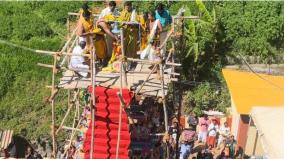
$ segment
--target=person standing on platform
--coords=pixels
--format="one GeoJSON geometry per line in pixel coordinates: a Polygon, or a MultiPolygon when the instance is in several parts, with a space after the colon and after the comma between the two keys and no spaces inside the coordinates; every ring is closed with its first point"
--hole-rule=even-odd
{"type": "MultiPolygon", "coordinates": [[[[172,21],[172,19],[171,15],[169,11],[165,9],[165,7],[162,3],[158,3],[157,7],[156,5],[155,17],[157,20],[158,18],[162,26],[163,30],[160,34],[160,44],[162,44],[165,40],[167,36],[168,30],[170,30],[172,21]]],[[[163,46],[165,47],[161,48],[161,55],[163,55],[164,57],[166,50],[166,46],[163,46]]]]}
{"type": "Polygon", "coordinates": [[[113,47],[113,42],[118,42],[118,36],[115,35],[111,30],[113,27],[113,25],[110,25],[112,24],[107,22],[111,21],[115,21],[116,17],[117,17],[121,14],[120,13],[116,8],[116,2],[114,1],[110,1],[109,3],[108,1],[108,6],[104,9],[101,12],[96,23],[97,26],[103,29],[106,34],[105,37],[106,37],[107,53],[107,59],[110,59],[112,55],[113,47]]]}

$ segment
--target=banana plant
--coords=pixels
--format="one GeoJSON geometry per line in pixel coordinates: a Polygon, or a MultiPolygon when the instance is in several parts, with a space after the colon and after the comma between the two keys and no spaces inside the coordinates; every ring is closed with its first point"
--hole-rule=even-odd
{"type": "MultiPolygon", "coordinates": [[[[212,31],[216,32],[215,26],[216,22],[216,15],[214,7],[213,6],[212,13],[211,13],[207,10],[204,4],[201,0],[196,0],[196,5],[201,15],[200,19],[194,21],[191,19],[188,20],[186,30],[186,39],[188,40],[190,47],[189,45],[188,51],[185,57],[189,57],[192,53],[194,56],[194,60],[195,64],[198,61],[199,57],[205,53],[204,47],[200,46],[201,41],[204,40],[210,40],[213,38],[209,36],[210,39],[205,39],[209,37],[207,36],[199,35],[199,30],[210,33],[211,35],[212,31]]],[[[188,6],[186,6],[186,16],[188,16],[192,15],[190,10],[188,6]]],[[[213,45],[212,48],[215,49],[215,45],[213,45]]]]}

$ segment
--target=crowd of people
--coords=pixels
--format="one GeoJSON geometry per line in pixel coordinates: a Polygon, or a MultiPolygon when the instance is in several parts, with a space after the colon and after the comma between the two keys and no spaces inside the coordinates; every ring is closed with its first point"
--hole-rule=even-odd
{"type": "Polygon", "coordinates": [[[161,105],[155,98],[148,97],[144,99],[143,98],[143,102],[135,101],[130,105],[130,115],[132,123],[129,124],[131,136],[130,154],[130,158],[135,159],[151,159],[164,158],[165,154],[165,142],[163,142],[163,136],[165,125],[164,127],[163,110],[161,105]]]}
{"type": "Polygon", "coordinates": [[[56,158],[62,159],[61,158],[73,159],[77,159],[84,158],[83,144],[85,136],[85,132],[87,131],[91,118],[91,110],[89,106],[85,106],[81,115],[81,118],[78,129],[81,131],[79,133],[75,133],[74,136],[73,140],[66,140],[66,142],[62,145],[58,147],[57,154],[56,158]]]}
{"type": "Polygon", "coordinates": [[[191,156],[192,158],[203,159],[214,159],[212,158],[221,159],[235,159],[240,157],[240,153],[236,144],[236,141],[233,135],[231,135],[230,129],[227,122],[220,124],[218,120],[214,117],[209,120],[208,115],[205,114],[198,119],[194,114],[190,114],[187,122],[188,122],[189,127],[184,129],[181,134],[179,141],[180,153],[180,159],[186,159],[191,156]]]}

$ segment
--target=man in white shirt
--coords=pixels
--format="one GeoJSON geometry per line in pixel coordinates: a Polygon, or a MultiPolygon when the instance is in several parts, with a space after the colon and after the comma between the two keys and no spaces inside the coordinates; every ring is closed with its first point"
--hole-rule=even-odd
{"type": "Polygon", "coordinates": [[[108,7],[107,7],[101,11],[101,12],[98,19],[101,19],[110,14],[112,14],[114,16],[119,16],[120,14],[118,10],[116,8],[116,3],[115,1],[111,1],[108,3],[108,7]]]}
{"type": "Polygon", "coordinates": [[[213,149],[215,146],[217,133],[219,129],[218,124],[217,126],[217,121],[216,119],[212,119],[212,121],[208,127],[208,134],[207,143],[209,147],[210,145],[213,149]]]}
{"type": "Polygon", "coordinates": [[[228,127],[228,123],[226,122],[223,123],[225,124],[221,126],[219,130],[219,135],[217,147],[220,148],[220,146],[224,141],[224,140],[230,136],[230,128],[228,127]]]}
{"type": "Polygon", "coordinates": [[[106,23],[105,17],[108,15],[113,15],[111,16],[117,17],[121,14],[119,12],[116,8],[116,2],[114,1],[110,1],[108,4],[108,5],[109,6],[102,10],[100,14],[97,22],[97,26],[101,27],[106,33],[107,50],[107,54],[108,58],[110,58],[112,54],[112,46],[113,40],[118,40],[118,39],[111,31],[106,23]]]}
{"type": "Polygon", "coordinates": [[[85,60],[83,56],[81,56],[79,55],[83,55],[86,44],[85,38],[80,37],[79,40],[79,45],[75,46],[72,52],[72,54],[69,66],[70,69],[74,69],[80,76],[87,77],[88,73],[87,71],[89,70],[89,66],[85,64],[85,60]]]}

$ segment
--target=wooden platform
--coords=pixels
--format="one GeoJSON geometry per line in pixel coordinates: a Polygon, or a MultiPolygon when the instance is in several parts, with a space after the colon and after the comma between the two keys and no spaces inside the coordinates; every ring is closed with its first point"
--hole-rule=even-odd
{"type": "MultiPolygon", "coordinates": [[[[73,71],[67,70],[69,71],[64,72],[62,77],[58,86],[59,88],[68,89],[83,88],[87,88],[90,84],[91,86],[91,78],[79,78],[73,71]]],[[[140,87],[142,83],[147,79],[148,73],[146,73],[151,71],[149,68],[150,65],[144,64],[138,64],[136,67],[134,72],[128,72],[127,75],[127,86],[123,85],[124,89],[126,87],[130,89],[135,89],[140,87]]],[[[96,75],[96,84],[101,86],[113,88],[119,88],[120,86],[120,73],[116,73],[98,72],[96,75]]],[[[145,84],[141,90],[140,93],[145,95],[154,96],[162,96],[161,81],[158,76],[157,73],[151,75],[149,79],[145,84]]],[[[171,68],[167,68],[169,69],[165,69],[164,78],[164,83],[165,95],[167,94],[168,90],[168,84],[171,82],[170,75],[167,73],[171,71],[171,68]]]]}

